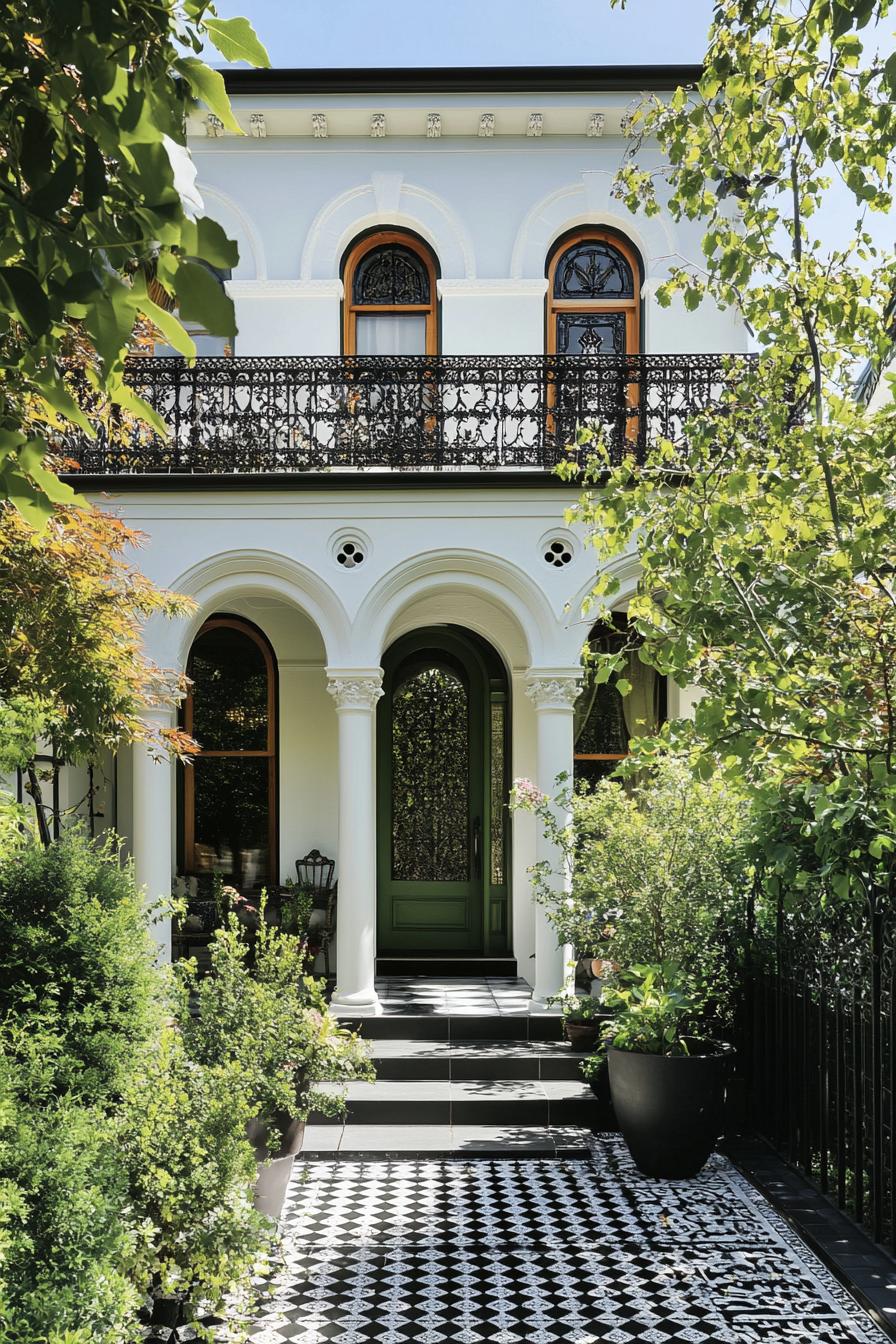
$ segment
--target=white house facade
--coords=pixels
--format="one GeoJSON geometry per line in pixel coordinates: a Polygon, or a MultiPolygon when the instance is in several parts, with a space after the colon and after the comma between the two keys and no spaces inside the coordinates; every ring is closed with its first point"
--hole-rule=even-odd
{"type": "MultiPolygon", "coordinates": [[[[691,69],[230,71],[227,75],[241,138],[202,113],[189,123],[203,206],[239,241],[240,263],[223,281],[234,300],[239,330],[233,347],[202,337],[194,367],[163,356],[135,361],[134,383],[172,425],[169,440],[83,448],[80,488],[147,537],[138,563],[153,581],[195,600],[192,618],[147,627],[147,654],[194,682],[180,717],[202,748],[193,766],[160,763],[138,748],[95,772],[90,806],[127,839],[139,880],[152,898],[216,871],[242,891],[280,884],[313,849],[333,857],[338,885],[334,1002],[376,1012],[376,965],[446,962],[519,968],[540,1006],[562,986],[567,957],[531,896],[530,865],[545,859],[566,879],[531,818],[507,810],[511,781],[524,776],[551,794],[558,776],[602,771],[649,718],[686,711],[685,696],[672,686],[640,685],[623,708],[582,689],[581,651],[590,631],[580,605],[594,582],[595,554],[563,517],[577,492],[550,472],[584,420],[602,425],[619,453],[641,452],[654,435],[676,436],[689,409],[715,394],[725,354],[744,352],[746,337],[735,313],[659,307],[654,293],[673,262],[699,257],[699,230],[666,217],[631,216],[611,193],[624,148],[622,119],[642,88],[665,94],[697,76],[691,69]]],[[[621,614],[638,575],[631,558],[618,562],[621,614]]],[[[86,793],[83,772],[68,771],[63,806],[86,793]]],[[[170,928],[158,928],[164,955],[170,955],[170,928]]]]}

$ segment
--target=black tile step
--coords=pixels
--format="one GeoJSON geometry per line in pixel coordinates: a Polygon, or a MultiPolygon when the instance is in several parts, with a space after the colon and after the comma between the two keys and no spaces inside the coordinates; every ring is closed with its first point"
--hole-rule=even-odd
{"type": "Polygon", "coordinates": [[[378,977],[398,977],[425,981],[428,977],[453,978],[517,977],[517,963],[515,957],[428,957],[395,955],[378,956],[376,960],[376,973],[378,977]]]}
{"type": "Polygon", "coordinates": [[[430,1040],[370,1040],[369,1047],[378,1080],[449,1080],[454,1081],[487,1080],[564,1080],[581,1083],[579,1065],[585,1055],[572,1052],[568,1044],[554,1041],[486,1040],[450,1041],[430,1040]]]}
{"type": "MultiPolygon", "coordinates": [[[[350,1083],[346,1090],[347,1107],[344,1122],[350,1125],[430,1125],[545,1126],[572,1125],[594,1128],[606,1128],[605,1110],[586,1084],[568,1080],[542,1081],[477,1079],[453,1082],[445,1080],[379,1080],[374,1083],[350,1083]]],[[[313,1113],[309,1122],[314,1125],[339,1124],[343,1120],[313,1113]]]]}
{"type": "Polygon", "coordinates": [[[560,1041],[562,1037],[562,1020],[558,1014],[532,1014],[524,1012],[501,1015],[456,1015],[440,1012],[422,1014],[404,1011],[354,1017],[340,1011],[339,1019],[342,1024],[357,1031],[368,1040],[382,1040],[477,1041],[560,1041]]]}

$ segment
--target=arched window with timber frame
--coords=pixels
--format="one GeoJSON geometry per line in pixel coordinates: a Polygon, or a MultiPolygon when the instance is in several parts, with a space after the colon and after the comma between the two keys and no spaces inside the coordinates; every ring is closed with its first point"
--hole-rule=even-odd
{"type": "Polygon", "coordinates": [[[184,706],[184,728],[199,742],[200,751],[183,770],[183,856],[185,873],[193,877],[219,872],[225,882],[245,893],[276,884],[278,876],[277,815],[277,705],[276,662],[269,642],[252,623],[234,615],[218,614],[205,621],[193,643],[187,669],[191,685],[184,706]]]}
{"type": "Polygon", "coordinates": [[[639,642],[623,614],[615,616],[613,629],[603,623],[594,627],[589,638],[590,649],[595,653],[626,653],[623,673],[613,675],[608,682],[598,682],[594,665],[586,667],[584,684],[574,709],[574,780],[593,783],[609,774],[630,752],[630,739],[654,733],[667,717],[667,681],[638,657],[639,642]],[[621,675],[629,682],[631,690],[623,697],[616,684],[621,675]]]}
{"type": "Polygon", "coordinates": [[[642,267],[637,251],[630,242],[614,232],[593,228],[567,234],[556,243],[548,259],[548,301],[547,350],[549,354],[594,356],[636,354],[640,352],[640,294],[642,283],[642,267]]]}
{"type": "Polygon", "coordinates": [[[356,240],[346,255],[343,270],[344,292],[344,319],[343,342],[345,354],[363,356],[393,356],[436,355],[438,351],[437,291],[437,267],[435,257],[427,245],[411,233],[400,230],[377,230],[356,240]]]}

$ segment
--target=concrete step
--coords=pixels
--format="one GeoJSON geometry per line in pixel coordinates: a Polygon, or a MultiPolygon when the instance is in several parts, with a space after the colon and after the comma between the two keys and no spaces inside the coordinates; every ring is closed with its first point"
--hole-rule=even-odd
{"type": "Polygon", "coordinates": [[[560,1041],[562,1037],[562,1019],[555,1013],[534,1014],[523,1010],[517,1013],[495,1014],[433,1012],[423,1014],[399,1011],[380,1014],[362,1015],[336,1009],[341,1024],[356,1030],[368,1040],[462,1041],[560,1041]]]}
{"type": "Polygon", "coordinates": [[[370,1039],[369,1048],[378,1080],[446,1080],[457,1081],[501,1079],[582,1081],[578,1066],[585,1055],[572,1052],[568,1044],[554,1041],[498,1040],[413,1040],[400,1039],[370,1039]]]}
{"type": "Polygon", "coordinates": [[[478,1158],[523,1156],[579,1157],[587,1154],[591,1131],[584,1126],[470,1125],[323,1125],[310,1124],[306,1127],[301,1159],[351,1160],[416,1155],[478,1158]]]}
{"type": "MultiPolygon", "coordinates": [[[[590,1087],[583,1082],[566,1079],[472,1079],[462,1080],[413,1078],[401,1080],[380,1079],[375,1082],[353,1082],[344,1087],[338,1084],[324,1084],[322,1090],[345,1094],[347,1107],[344,1121],[350,1126],[367,1124],[379,1126],[424,1125],[550,1126],[571,1124],[588,1128],[601,1126],[601,1108],[590,1087]]],[[[327,1123],[327,1117],[313,1113],[309,1120],[316,1125],[327,1123]]]]}
{"type": "Polygon", "coordinates": [[[396,954],[377,956],[376,971],[378,977],[406,980],[415,984],[419,984],[433,978],[450,980],[454,978],[483,980],[490,978],[509,980],[517,978],[517,961],[511,956],[477,957],[422,957],[418,955],[406,956],[396,954]]]}

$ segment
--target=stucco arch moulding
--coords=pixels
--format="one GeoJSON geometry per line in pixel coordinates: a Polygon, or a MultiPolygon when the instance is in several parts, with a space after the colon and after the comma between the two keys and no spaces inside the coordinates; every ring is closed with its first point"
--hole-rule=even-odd
{"type": "Polygon", "coordinates": [[[252,219],[234,199],[216,187],[199,182],[199,191],[207,207],[206,213],[224,228],[228,235],[236,239],[239,249],[239,262],[233,273],[232,279],[239,281],[261,281],[267,278],[266,261],[262,239],[252,219]]]}
{"type": "Polygon", "coordinates": [[[451,278],[475,278],[475,256],[471,236],[456,212],[441,198],[424,188],[392,179],[388,181],[385,185],[372,182],[355,187],[335,198],[320,210],[311,225],[302,251],[300,274],[301,280],[330,279],[338,276],[342,259],[351,242],[360,234],[374,227],[404,227],[418,233],[436,253],[441,276],[451,278]]]}
{"type": "MultiPolygon", "coordinates": [[[[579,661],[582,648],[594,623],[593,614],[589,615],[584,609],[594,586],[596,575],[583,585],[569,602],[562,642],[567,654],[567,659],[573,663],[579,661]]],[[[611,574],[618,581],[619,589],[612,597],[611,604],[613,608],[624,609],[636,591],[641,573],[640,563],[636,554],[628,553],[614,559],[605,565],[602,572],[611,574]]]]}
{"type": "MultiPolygon", "coordinates": [[[[556,617],[544,592],[521,569],[497,557],[476,551],[461,550],[425,553],[397,566],[382,577],[366,597],[355,622],[355,646],[359,657],[363,655],[367,662],[377,662],[393,639],[410,628],[402,624],[402,617],[409,607],[427,597],[457,598],[457,623],[464,625],[463,595],[479,596],[507,617],[517,632],[516,648],[495,645],[509,667],[554,661],[563,643],[563,624],[556,617]]],[[[490,639],[493,633],[485,627],[477,631],[490,639]]]]}
{"type": "Polygon", "coordinates": [[[183,671],[196,633],[205,619],[215,611],[224,608],[228,600],[250,596],[275,596],[301,610],[316,626],[324,645],[327,663],[338,666],[350,663],[350,623],[342,603],[331,588],[312,570],[286,556],[255,550],[223,552],[203,560],[186,571],[169,585],[173,590],[192,598],[198,607],[188,621],[174,622],[155,617],[147,624],[144,640],[145,651],[157,663],[183,671]]]}
{"type": "Polygon", "coordinates": [[[631,239],[643,256],[645,267],[645,281],[666,278],[667,258],[677,253],[677,245],[670,221],[662,216],[634,216],[610,196],[614,174],[608,171],[590,171],[582,174],[579,181],[553,191],[536,203],[527,214],[516,236],[511,257],[511,277],[516,279],[544,277],[547,256],[555,241],[571,229],[590,226],[615,228],[631,239]]]}

